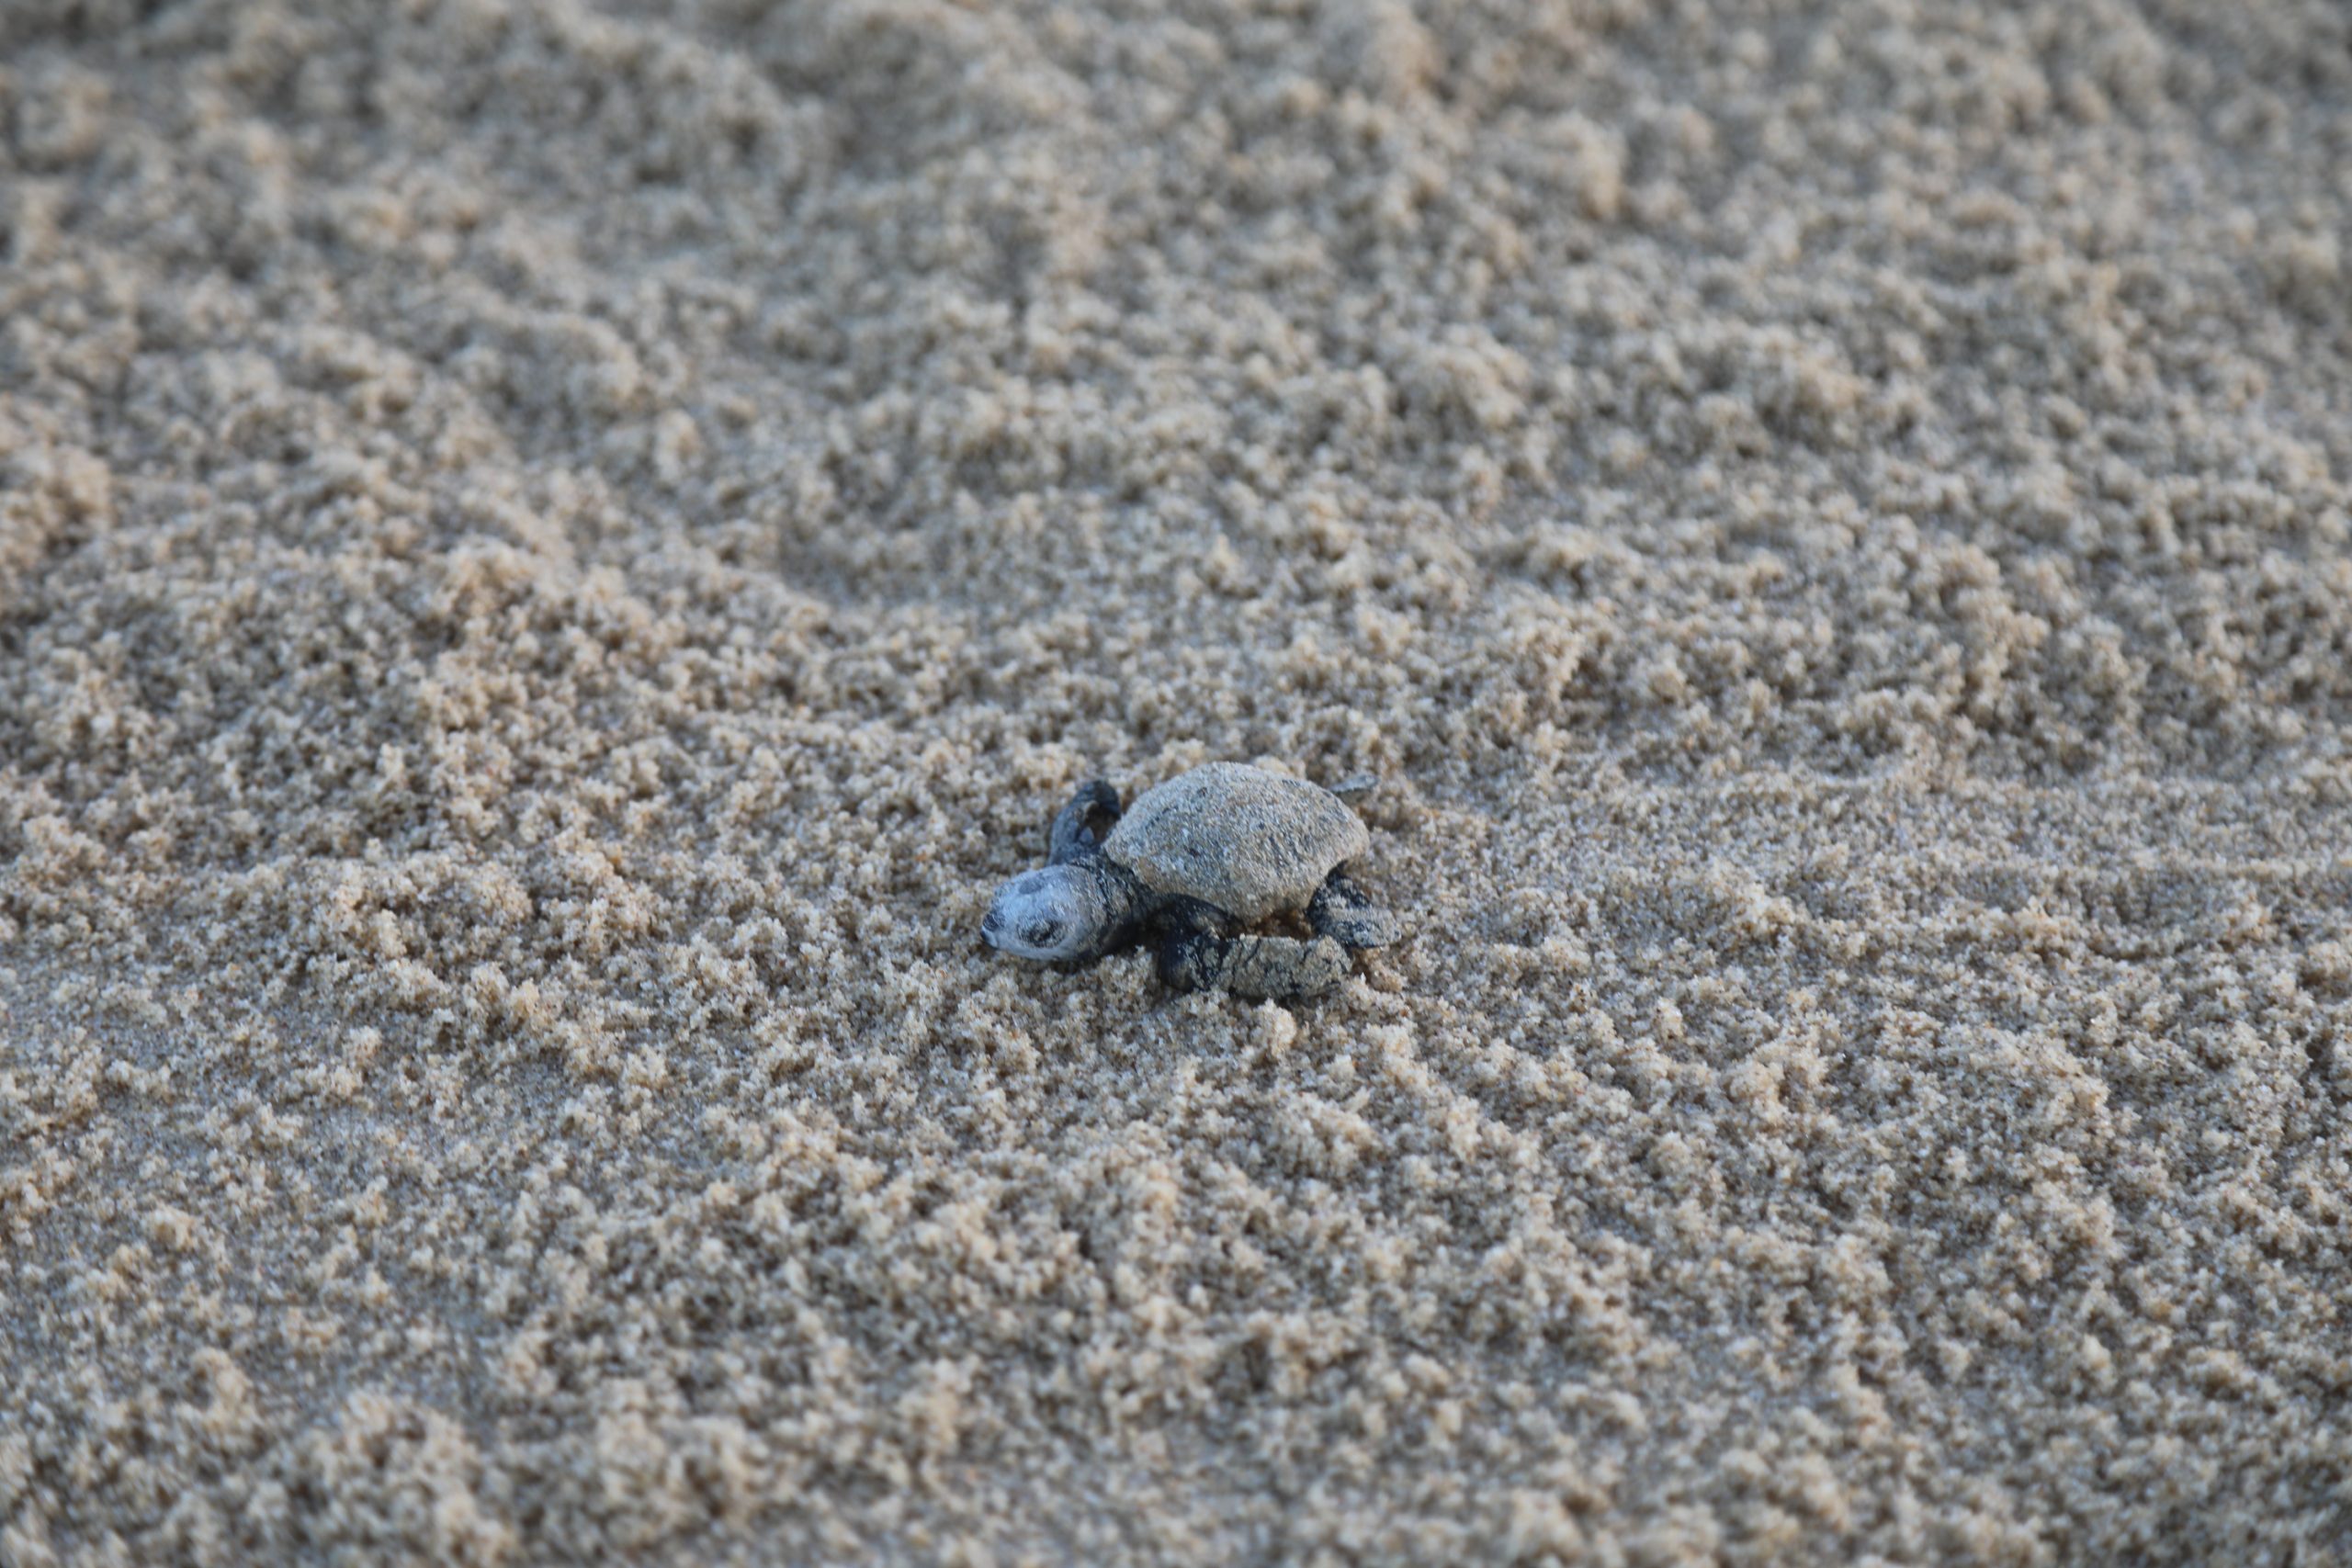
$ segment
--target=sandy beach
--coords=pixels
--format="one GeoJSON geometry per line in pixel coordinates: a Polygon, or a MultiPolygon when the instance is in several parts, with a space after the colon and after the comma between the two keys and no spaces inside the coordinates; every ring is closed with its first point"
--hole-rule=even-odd
{"type": "Polygon", "coordinates": [[[0,1],[0,1563],[2212,1563],[2313,1568],[2352,1558],[2352,17],[2330,0],[1780,5],[1623,0],[178,0],[0,1]],[[1376,773],[1361,876],[1406,931],[1313,1005],[1171,992],[1143,951],[1061,969],[990,952],[978,924],[1080,780],[1139,791],[1213,759],[1324,781],[1376,773]]]}

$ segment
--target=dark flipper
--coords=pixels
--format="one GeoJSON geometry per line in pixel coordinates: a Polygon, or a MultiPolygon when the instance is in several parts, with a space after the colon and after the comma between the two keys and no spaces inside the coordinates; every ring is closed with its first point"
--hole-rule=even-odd
{"type": "Polygon", "coordinates": [[[1399,931],[1394,915],[1372,903],[1366,895],[1346,874],[1342,868],[1333,871],[1310,900],[1306,917],[1317,932],[1351,950],[1389,945],[1396,940],[1399,931]]]}
{"type": "Polygon", "coordinates": [[[1179,990],[1220,989],[1249,999],[1304,1000],[1328,994],[1343,981],[1351,968],[1345,949],[1327,937],[1306,942],[1288,938],[1250,936],[1225,937],[1206,930],[1177,930],[1165,938],[1159,955],[1161,977],[1179,990]]]}
{"type": "Polygon", "coordinates": [[[1102,831],[1121,815],[1122,807],[1118,792],[1105,782],[1098,779],[1081,784],[1069,801],[1054,818],[1049,829],[1049,864],[1064,864],[1100,842],[1100,835],[1090,827],[1090,819],[1098,811],[1108,816],[1102,831]]]}

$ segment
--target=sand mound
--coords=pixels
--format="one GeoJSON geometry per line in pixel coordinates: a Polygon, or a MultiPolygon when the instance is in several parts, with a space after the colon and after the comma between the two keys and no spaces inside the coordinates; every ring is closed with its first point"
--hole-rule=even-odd
{"type": "Polygon", "coordinates": [[[1653,6],[1597,0],[586,5],[583,0],[15,0],[0,11],[0,1561],[1219,1562],[2324,1562],[2352,1551],[2352,28],[2333,4],[1653,6]],[[1216,758],[1384,779],[1364,878],[1409,933],[1317,1010],[1167,996],[1140,953],[1062,975],[987,953],[977,920],[1079,779],[1136,789],[1216,758]]]}

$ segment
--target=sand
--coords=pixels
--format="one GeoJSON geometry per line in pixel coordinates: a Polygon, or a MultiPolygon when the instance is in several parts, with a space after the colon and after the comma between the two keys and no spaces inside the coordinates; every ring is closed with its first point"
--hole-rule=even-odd
{"type": "Polygon", "coordinates": [[[2329,1],[1760,6],[1541,0],[587,5],[583,0],[7,0],[0,39],[0,1561],[46,1562],[2346,1562],[2352,1533],[2352,18],[2329,1]],[[1408,931],[1317,1007],[1169,994],[1140,953],[1064,973],[987,952],[978,919],[1080,779],[1138,790],[1213,758],[1382,783],[1362,877],[1408,931]]]}

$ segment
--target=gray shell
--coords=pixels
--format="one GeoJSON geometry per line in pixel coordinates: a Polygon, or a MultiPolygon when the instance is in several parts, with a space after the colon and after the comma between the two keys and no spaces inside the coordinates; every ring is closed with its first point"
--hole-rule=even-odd
{"type": "Polygon", "coordinates": [[[1370,843],[1365,826],[1340,798],[1321,787],[1245,765],[1220,762],[1204,765],[1148,790],[1118,819],[1102,843],[1103,852],[1155,891],[1196,898],[1245,920],[1303,908],[1334,868],[1363,854],[1370,843]]]}

